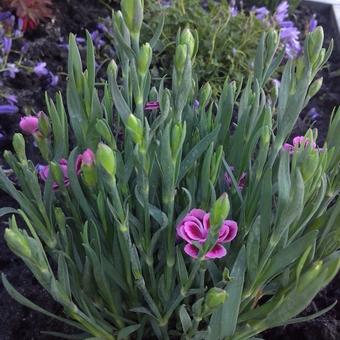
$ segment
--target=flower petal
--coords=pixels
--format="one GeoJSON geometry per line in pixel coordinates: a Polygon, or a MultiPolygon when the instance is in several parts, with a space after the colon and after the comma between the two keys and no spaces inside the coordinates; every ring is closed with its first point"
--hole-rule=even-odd
{"type": "Polygon", "coordinates": [[[227,252],[227,251],[224,247],[224,246],[218,243],[213,247],[213,249],[208,252],[205,257],[208,259],[222,258],[222,257],[226,256],[227,252]]]}
{"type": "Polygon", "coordinates": [[[199,251],[195,246],[191,244],[187,244],[184,248],[185,253],[194,258],[197,258],[197,256],[199,252],[199,251]]]}

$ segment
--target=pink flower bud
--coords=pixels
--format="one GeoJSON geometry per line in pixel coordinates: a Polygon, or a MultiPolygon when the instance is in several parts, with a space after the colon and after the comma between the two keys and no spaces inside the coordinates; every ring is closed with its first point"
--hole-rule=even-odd
{"type": "Polygon", "coordinates": [[[32,116],[26,116],[21,118],[19,125],[22,131],[27,134],[32,134],[38,131],[38,127],[39,123],[38,117],[32,116]]]}
{"type": "Polygon", "coordinates": [[[92,166],[94,164],[95,160],[95,155],[92,150],[88,148],[81,154],[77,157],[76,162],[76,167],[77,175],[80,171],[82,166],[84,165],[88,166],[92,166]]]}

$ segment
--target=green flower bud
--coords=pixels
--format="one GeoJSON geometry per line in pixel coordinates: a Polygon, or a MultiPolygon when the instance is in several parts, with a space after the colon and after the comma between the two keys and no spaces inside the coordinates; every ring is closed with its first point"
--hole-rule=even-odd
{"type": "Polygon", "coordinates": [[[4,237],[10,249],[16,254],[21,257],[30,258],[32,255],[29,242],[28,237],[23,234],[19,229],[15,230],[7,228],[6,227],[4,237]]]}
{"type": "Polygon", "coordinates": [[[185,66],[187,54],[187,49],[186,45],[182,44],[181,44],[176,47],[175,60],[175,67],[178,74],[181,75],[183,72],[185,66]]]}
{"type": "Polygon", "coordinates": [[[320,51],[321,51],[324,39],[324,34],[322,26],[318,26],[313,32],[309,34],[307,42],[307,46],[308,56],[311,61],[313,65],[317,59],[318,59],[320,51]]]}
{"type": "Polygon", "coordinates": [[[109,78],[112,74],[115,80],[117,78],[118,68],[118,67],[114,59],[112,59],[108,66],[107,71],[108,76],[109,78]]]}
{"type": "Polygon", "coordinates": [[[173,127],[171,133],[171,147],[173,158],[175,158],[176,157],[181,146],[184,138],[183,133],[185,133],[185,124],[183,127],[181,123],[176,123],[173,127]]]}
{"type": "Polygon", "coordinates": [[[153,86],[150,91],[149,96],[149,101],[152,102],[152,101],[157,102],[158,100],[158,92],[155,86],[153,86]]]}
{"type": "Polygon", "coordinates": [[[308,96],[311,97],[312,97],[317,94],[321,87],[323,83],[323,77],[321,77],[313,82],[310,86],[308,92],[308,96]]]}
{"type": "Polygon", "coordinates": [[[135,115],[131,114],[130,114],[127,121],[126,126],[127,129],[131,135],[133,140],[136,144],[141,144],[143,140],[143,127],[141,122],[135,115]]]}
{"type": "Polygon", "coordinates": [[[38,119],[39,128],[39,132],[45,137],[47,137],[49,134],[51,130],[51,128],[48,116],[42,111],[41,111],[37,114],[39,121],[38,119]]]}
{"type": "Polygon", "coordinates": [[[13,137],[13,142],[12,140],[13,147],[18,158],[21,162],[27,163],[27,159],[25,151],[25,141],[23,135],[20,133],[15,133],[13,137]]]}
{"type": "Polygon", "coordinates": [[[191,57],[192,59],[195,49],[196,42],[194,37],[190,30],[190,29],[187,28],[183,30],[180,36],[180,44],[184,44],[188,46],[190,59],[191,57]]]}
{"type": "Polygon", "coordinates": [[[104,141],[108,144],[113,148],[117,147],[116,146],[116,143],[110,128],[109,128],[108,124],[105,119],[102,119],[98,120],[95,126],[96,130],[104,141]]]}
{"type": "Polygon", "coordinates": [[[319,151],[317,150],[311,149],[309,150],[307,149],[302,157],[303,157],[301,167],[301,173],[303,178],[305,182],[312,178],[319,165],[319,151]]]}
{"type": "Polygon", "coordinates": [[[95,186],[97,182],[97,176],[96,169],[94,166],[84,165],[82,167],[82,177],[86,186],[90,187],[90,188],[95,186]]]}
{"type": "Polygon", "coordinates": [[[121,8],[125,22],[131,33],[138,34],[139,34],[142,25],[143,19],[143,5],[141,0],[122,0],[121,3],[121,8]]]}
{"type": "Polygon", "coordinates": [[[96,154],[96,160],[101,166],[105,171],[108,174],[113,177],[115,176],[116,172],[116,158],[115,153],[110,147],[103,143],[99,143],[98,146],[96,154]]]}
{"type": "Polygon", "coordinates": [[[212,90],[211,86],[209,82],[206,82],[202,88],[201,86],[199,97],[199,101],[201,106],[204,107],[206,106],[210,99],[211,98],[212,90]]]}
{"type": "Polygon", "coordinates": [[[141,76],[145,76],[149,69],[151,63],[152,57],[152,49],[148,42],[147,44],[146,42],[140,49],[137,60],[137,66],[138,74],[141,76]]]}
{"type": "Polygon", "coordinates": [[[227,217],[229,213],[230,208],[230,204],[227,193],[224,193],[216,200],[211,209],[210,220],[211,227],[215,229],[220,227],[222,223],[227,217]]]}
{"type": "Polygon", "coordinates": [[[207,293],[205,300],[205,309],[208,310],[212,310],[216,308],[224,303],[228,295],[226,291],[223,289],[215,287],[212,287],[207,293]]]}
{"type": "Polygon", "coordinates": [[[51,162],[49,168],[52,174],[52,177],[56,183],[60,186],[63,186],[64,184],[64,175],[60,167],[57,163],[53,162],[51,162]]]}

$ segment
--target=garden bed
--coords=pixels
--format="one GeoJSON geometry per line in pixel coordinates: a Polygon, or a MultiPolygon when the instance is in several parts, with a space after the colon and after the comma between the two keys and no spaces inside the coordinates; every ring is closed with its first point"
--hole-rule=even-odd
{"type": "MultiPolygon", "coordinates": [[[[66,65],[67,49],[60,47],[61,39],[67,37],[68,32],[78,33],[83,37],[85,28],[92,30],[96,28],[97,17],[105,17],[109,15],[109,10],[98,1],[92,0],[77,1],[55,0],[55,21],[42,26],[30,35],[31,45],[29,52],[29,58],[36,60],[43,59],[53,72],[61,72],[66,65]]],[[[0,325],[0,340],[50,339],[51,336],[39,334],[42,330],[68,333],[74,331],[67,326],[41,314],[32,311],[20,305],[10,298],[1,285],[0,290],[0,313],[2,321],[0,325]]],[[[339,76],[336,72],[340,67],[339,53],[333,53],[329,66],[321,75],[324,79],[324,84],[319,93],[310,103],[302,115],[303,119],[298,129],[305,132],[306,126],[303,121],[312,120],[319,131],[320,140],[324,139],[329,121],[330,114],[335,106],[340,105],[340,87],[339,76]],[[313,107],[319,116],[310,117],[310,112],[313,107]]],[[[22,261],[10,252],[3,239],[3,229],[6,223],[2,222],[0,232],[0,269],[21,293],[37,304],[54,313],[61,314],[61,309],[41,287],[33,277],[22,261]]],[[[298,324],[269,331],[263,336],[267,339],[310,339],[329,340],[336,339],[340,333],[340,307],[338,304],[334,309],[318,319],[304,324],[298,324]]],[[[44,109],[43,91],[47,90],[51,95],[55,89],[48,87],[42,82],[23,75],[6,84],[19,99],[18,106],[22,109],[33,108],[37,111],[44,109]]],[[[340,275],[323,291],[319,295],[307,310],[305,314],[310,314],[327,306],[340,297],[340,275]]],[[[5,148],[10,146],[10,135],[17,130],[19,115],[12,115],[5,118],[1,116],[1,128],[6,136],[1,141],[1,153],[5,148]]],[[[318,14],[317,20],[325,28],[326,45],[334,33],[333,27],[329,20],[331,14],[330,7],[324,7],[318,14]]],[[[311,10],[304,5],[297,12],[297,21],[302,18],[307,18],[312,14],[311,10]]],[[[13,204],[6,195],[0,192],[0,207],[13,204]]],[[[61,75],[58,86],[61,91],[65,91],[66,77],[61,75]]]]}

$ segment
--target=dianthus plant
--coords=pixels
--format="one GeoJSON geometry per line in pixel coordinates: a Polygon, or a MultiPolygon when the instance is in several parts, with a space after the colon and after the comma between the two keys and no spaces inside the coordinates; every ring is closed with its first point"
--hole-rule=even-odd
{"type": "Polygon", "coordinates": [[[211,88],[208,83],[199,88],[191,71],[199,41],[189,30],[183,30],[178,36],[171,83],[152,79],[149,70],[153,48],[162,30],[162,19],[150,43],[140,44],[139,35],[143,19],[143,8],[141,0],[123,0],[121,12],[114,13],[113,22],[117,59],[108,65],[105,85],[97,84],[92,40],[88,34],[86,70],[82,65],[75,38],[71,34],[68,69],[67,108],[63,104],[62,95],[47,100],[48,113],[23,118],[19,127],[34,138],[45,164],[36,165],[26,158],[24,136],[16,134],[13,140],[14,153],[8,151],[3,155],[16,176],[10,179],[0,170],[0,186],[17,201],[19,209],[1,208],[1,215],[12,214],[5,236],[8,245],[26,264],[39,282],[63,308],[67,318],[54,315],[26,299],[3,277],[4,286],[13,297],[25,305],[64,321],[80,330],[78,338],[87,339],[175,339],[248,339],[269,328],[309,319],[323,313],[294,319],[310,302],[319,290],[332,279],[339,269],[339,186],[340,110],[333,114],[326,142],[317,146],[317,132],[312,130],[288,143],[288,138],[301,111],[321,85],[312,79],[329,58],[330,51],[323,48],[323,32],[320,27],[307,36],[303,54],[296,60],[289,60],[284,67],[280,90],[267,97],[263,88],[283,58],[283,53],[276,53],[280,41],[275,31],[262,35],[254,64],[254,73],[242,90],[227,80],[217,103],[211,101],[211,88]],[[28,227],[22,230],[17,226],[18,219],[28,227]]]}

